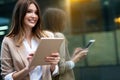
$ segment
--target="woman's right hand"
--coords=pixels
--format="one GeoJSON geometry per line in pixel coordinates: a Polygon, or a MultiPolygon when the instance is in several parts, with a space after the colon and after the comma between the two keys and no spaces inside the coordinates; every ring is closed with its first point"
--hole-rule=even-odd
{"type": "Polygon", "coordinates": [[[51,64],[51,65],[50,69],[52,73],[55,69],[55,66],[59,64],[58,63],[60,60],[60,55],[57,51],[56,53],[51,53],[51,55],[46,57],[45,60],[47,62],[50,64],[51,64]]]}
{"type": "MultiPolygon", "coordinates": [[[[30,53],[27,57],[27,59],[29,63],[30,64],[34,55],[34,53],[30,53]]],[[[29,71],[33,70],[36,66],[29,67],[29,66],[30,65],[26,66],[26,69],[30,70],[29,71]]]]}
{"type": "Polygon", "coordinates": [[[27,59],[29,62],[30,63],[34,55],[34,53],[30,53],[27,57],[27,59]]]}

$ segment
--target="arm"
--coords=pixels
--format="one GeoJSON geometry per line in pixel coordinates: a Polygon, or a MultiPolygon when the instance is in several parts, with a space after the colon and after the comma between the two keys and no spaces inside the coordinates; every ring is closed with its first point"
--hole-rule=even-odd
{"type": "MultiPolygon", "coordinates": [[[[12,52],[10,51],[12,51],[10,47],[14,44],[11,45],[11,43],[9,39],[4,38],[3,43],[2,41],[1,52],[1,65],[2,73],[1,71],[2,77],[6,80],[7,79],[14,80],[12,79],[17,80],[24,78],[28,73],[28,70],[25,68],[19,71],[16,71],[16,69],[14,65],[15,65],[14,62],[14,58],[13,60],[14,56],[12,56],[12,52]]],[[[18,65],[17,65],[15,66],[20,66],[18,65]]]]}
{"type": "Polygon", "coordinates": [[[82,58],[85,56],[87,51],[85,50],[86,51],[82,51],[82,48],[81,51],[83,52],[78,53],[80,54],[74,54],[78,51],[79,51],[80,48],[76,48],[72,57],[71,59],[70,57],[68,47],[67,41],[65,37],[62,33],[57,33],[56,32],[55,37],[60,37],[65,38],[65,40],[62,44],[60,48],[60,56],[61,58],[59,64],[59,70],[60,74],[61,74],[69,70],[72,70],[74,68],[75,64],[76,63],[82,58]]]}
{"type": "Polygon", "coordinates": [[[65,39],[61,45],[59,52],[60,54],[60,59],[61,57],[58,67],[59,65],[59,73],[61,74],[69,70],[71,70],[71,67],[69,63],[70,61],[70,57],[68,48],[67,41],[64,35],[63,34],[58,32],[59,33],[55,33],[55,37],[64,38],[65,39]]]}
{"type": "Polygon", "coordinates": [[[69,63],[71,60],[69,53],[68,46],[67,46],[65,41],[64,41],[61,46],[60,51],[60,56],[61,58],[59,64],[59,70],[60,74],[62,74],[69,70],[71,70],[71,67],[69,63]]]}
{"type": "Polygon", "coordinates": [[[29,70],[28,68],[25,68],[23,69],[18,72],[13,73],[12,78],[13,76],[13,80],[19,80],[23,79],[27,74],[28,76],[29,70]]]}
{"type": "Polygon", "coordinates": [[[1,70],[2,70],[1,74],[3,78],[8,74],[14,72],[13,65],[12,58],[10,54],[9,48],[5,39],[4,38],[1,46],[1,70]]]}

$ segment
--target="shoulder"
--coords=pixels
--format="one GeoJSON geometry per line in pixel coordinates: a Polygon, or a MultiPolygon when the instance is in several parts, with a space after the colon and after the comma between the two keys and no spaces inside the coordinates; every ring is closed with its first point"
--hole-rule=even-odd
{"type": "Polygon", "coordinates": [[[65,38],[64,34],[59,32],[55,32],[57,33],[54,33],[55,37],[65,38]]]}
{"type": "Polygon", "coordinates": [[[6,43],[11,41],[11,38],[5,36],[3,39],[3,43],[6,43]]]}
{"type": "Polygon", "coordinates": [[[7,48],[10,42],[10,41],[9,37],[4,37],[1,44],[1,51],[4,47],[5,50],[7,48]]]}
{"type": "Polygon", "coordinates": [[[53,32],[46,30],[43,31],[43,32],[46,36],[50,37],[54,37],[54,36],[53,32]]]}
{"type": "Polygon", "coordinates": [[[11,45],[15,44],[15,42],[13,38],[7,37],[5,36],[2,41],[2,44],[13,46],[11,45]]]}

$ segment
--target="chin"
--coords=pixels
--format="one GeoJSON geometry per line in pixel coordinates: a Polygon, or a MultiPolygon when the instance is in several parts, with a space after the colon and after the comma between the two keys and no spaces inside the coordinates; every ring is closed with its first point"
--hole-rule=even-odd
{"type": "Polygon", "coordinates": [[[36,25],[31,24],[33,25],[29,25],[31,28],[35,26],[36,25]]]}

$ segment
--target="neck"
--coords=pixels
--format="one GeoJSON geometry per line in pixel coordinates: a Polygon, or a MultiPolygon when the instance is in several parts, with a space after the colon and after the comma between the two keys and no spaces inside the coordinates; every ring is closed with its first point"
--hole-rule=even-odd
{"type": "Polygon", "coordinates": [[[26,39],[30,47],[31,47],[31,40],[33,36],[32,33],[33,32],[28,30],[25,35],[25,39],[26,39]]]}
{"type": "Polygon", "coordinates": [[[32,29],[27,29],[25,33],[25,38],[29,41],[30,41],[33,35],[32,34],[32,29]]]}

